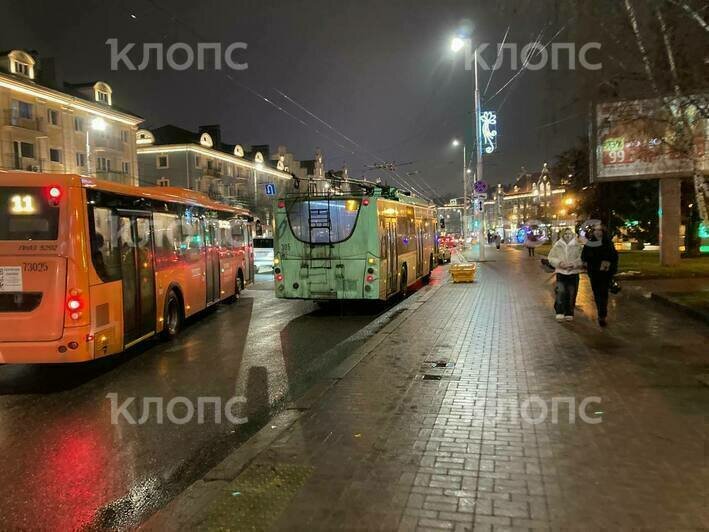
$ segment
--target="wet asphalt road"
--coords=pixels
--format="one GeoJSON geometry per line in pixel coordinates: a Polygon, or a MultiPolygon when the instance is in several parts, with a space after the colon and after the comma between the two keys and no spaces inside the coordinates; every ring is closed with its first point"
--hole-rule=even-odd
{"type": "Polygon", "coordinates": [[[136,525],[209,470],[260,427],[291,398],[306,390],[318,376],[349,354],[383,323],[376,318],[389,307],[335,307],[322,309],[312,302],[276,300],[268,276],[261,276],[236,305],[223,305],[190,322],[177,340],[168,344],[154,340],[128,353],[87,364],[64,366],[0,366],[0,529],[33,529],[129,528],[136,525]],[[199,423],[196,416],[187,424],[160,423],[154,409],[145,423],[136,425],[120,415],[118,424],[111,423],[111,403],[106,394],[117,394],[119,404],[135,396],[129,411],[135,419],[140,419],[144,397],[162,397],[165,405],[174,397],[186,397],[196,406],[198,397],[220,397],[224,403],[234,396],[245,396],[245,403],[237,406],[233,412],[250,420],[244,425],[214,422],[213,408],[207,406],[204,423],[199,423]],[[359,332],[354,341],[342,341],[359,332]]]}

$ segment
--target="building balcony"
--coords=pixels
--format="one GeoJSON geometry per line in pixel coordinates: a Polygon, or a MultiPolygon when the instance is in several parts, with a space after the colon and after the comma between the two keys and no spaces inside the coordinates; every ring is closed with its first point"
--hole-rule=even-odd
{"type": "Polygon", "coordinates": [[[14,127],[24,129],[30,131],[34,131],[39,132],[44,130],[44,120],[37,117],[28,118],[20,116],[17,111],[7,109],[2,112],[2,127],[14,127]]]}
{"type": "Polygon", "coordinates": [[[132,185],[133,183],[133,178],[128,174],[120,171],[108,170],[102,170],[98,171],[95,171],[94,174],[97,179],[132,185]]]}
{"type": "Polygon", "coordinates": [[[35,172],[39,172],[48,170],[47,165],[48,161],[44,159],[39,159],[24,157],[20,157],[12,153],[6,153],[4,159],[6,162],[2,167],[2,169],[9,170],[18,170],[35,172]]]}
{"type": "Polygon", "coordinates": [[[111,150],[121,152],[125,150],[128,145],[120,139],[120,137],[105,136],[99,135],[90,135],[90,141],[96,151],[102,151],[111,150]]]}

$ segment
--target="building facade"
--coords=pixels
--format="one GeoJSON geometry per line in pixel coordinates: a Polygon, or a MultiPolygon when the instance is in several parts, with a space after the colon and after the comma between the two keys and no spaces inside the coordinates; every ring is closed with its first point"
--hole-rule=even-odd
{"type": "Polygon", "coordinates": [[[513,241],[519,228],[528,224],[540,225],[550,238],[554,238],[564,227],[575,227],[577,221],[575,212],[577,204],[575,196],[565,181],[553,179],[545,162],[541,172],[531,173],[523,169],[512,184],[505,186],[500,184],[490,193],[485,205],[486,226],[488,230],[497,232],[508,241],[513,241]]]}
{"type": "Polygon", "coordinates": [[[246,150],[240,145],[225,144],[221,138],[221,128],[217,125],[201,126],[197,132],[169,125],[150,130],[142,129],[137,132],[136,142],[141,186],[168,186],[192,189],[206,194],[218,201],[247,208],[265,224],[271,224],[274,197],[290,188],[292,180],[289,163],[295,162],[291,155],[287,158],[285,149],[279,151],[275,159],[270,157],[267,146],[256,146],[246,150]]]}
{"type": "Polygon", "coordinates": [[[128,184],[137,184],[138,167],[135,135],[143,118],[115,107],[113,91],[108,83],[100,81],[81,84],[65,84],[60,91],[49,73],[44,78],[38,55],[21,50],[13,50],[0,53],[0,168],[5,169],[82,174],[128,184]]]}

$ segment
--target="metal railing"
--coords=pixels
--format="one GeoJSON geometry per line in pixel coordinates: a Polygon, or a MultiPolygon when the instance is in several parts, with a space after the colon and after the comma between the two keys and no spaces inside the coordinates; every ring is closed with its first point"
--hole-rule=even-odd
{"type": "Polygon", "coordinates": [[[126,184],[133,184],[130,174],[125,173],[121,171],[111,170],[101,170],[99,171],[95,171],[95,175],[97,179],[111,181],[126,184]]]}
{"type": "Polygon", "coordinates": [[[90,141],[94,146],[95,149],[110,149],[119,151],[123,151],[128,145],[128,144],[122,141],[120,137],[102,135],[100,134],[90,134],[90,141]]]}

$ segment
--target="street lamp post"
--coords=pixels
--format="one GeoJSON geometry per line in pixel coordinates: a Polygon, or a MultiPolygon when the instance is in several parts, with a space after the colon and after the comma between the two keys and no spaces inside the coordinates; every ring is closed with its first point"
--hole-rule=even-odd
{"type": "Polygon", "coordinates": [[[106,131],[106,123],[101,117],[95,117],[91,122],[89,127],[87,127],[86,134],[86,161],[87,173],[90,177],[91,174],[90,159],[90,130],[99,131],[106,131]]]}
{"type": "MultiPolygon", "coordinates": [[[[483,178],[483,168],[482,153],[481,132],[480,115],[481,111],[480,98],[478,79],[478,59],[477,48],[474,51],[474,67],[473,71],[474,91],[474,124],[476,151],[476,172],[474,178],[474,183],[483,178]]],[[[474,208],[473,212],[474,222],[481,218],[478,237],[479,243],[479,253],[478,257],[481,261],[485,259],[485,251],[483,237],[485,230],[484,212],[478,212],[478,208],[474,208]]],[[[454,37],[451,43],[451,51],[457,52],[464,48],[466,44],[462,38],[458,37],[454,37]]]]}
{"type": "MultiPolygon", "coordinates": [[[[467,228],[467,218],[466,214],[467,210],[468,190],[468,176],[466,156],[466,146],[464,142],[463,144],[463,204],[461,218],[461,226],[462,224],[461,232],[463,240],[463,245],[465,245],[467,228]]],[[[452,142],[453,146],[458,146],[460,143],[456,138],[452,142]]]]}

